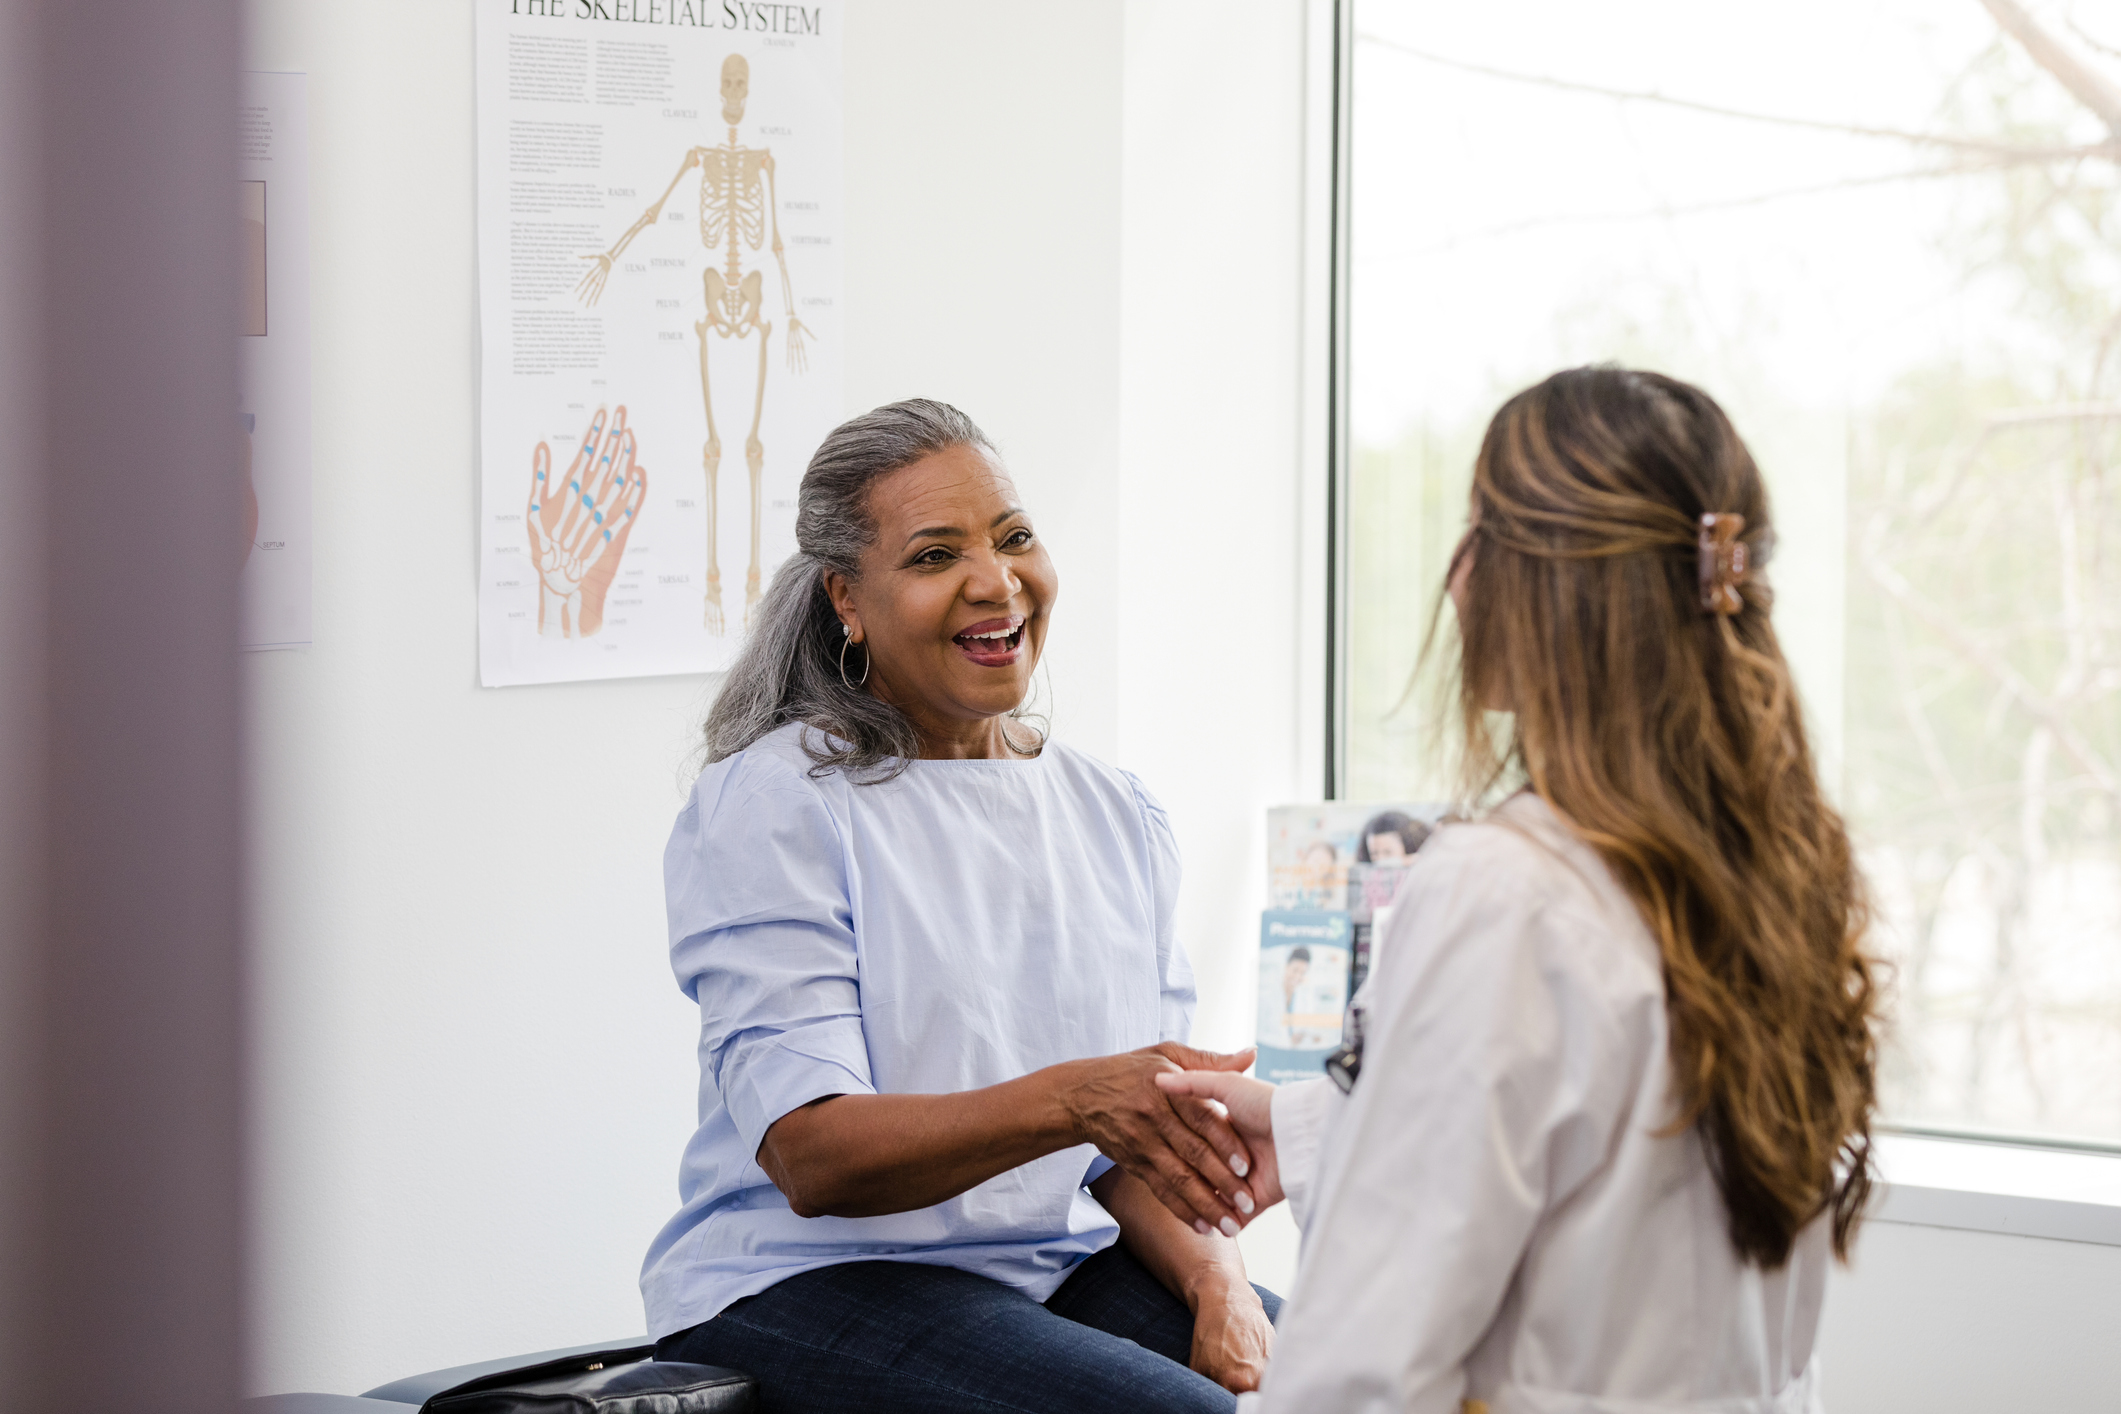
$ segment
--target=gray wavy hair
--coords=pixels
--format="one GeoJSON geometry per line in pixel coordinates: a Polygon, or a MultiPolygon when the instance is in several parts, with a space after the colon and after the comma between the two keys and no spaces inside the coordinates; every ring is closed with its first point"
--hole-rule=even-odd
{"type": "MultiPolygon", "coordinates": [[[[910,399],[877,408],[841,424],[818,446],[800,483],[796,521],[797,549],[774,575],[755,621],[703,725],[708,763],[720,761],[791,722],[818,730],[801,734],[814,776],[844,769],[860,785],[892,779],[920,754],[914,724],[898,708],[849,683],[839,667],[846,640],[823,580],[828,569],[858,580],[860,555],[877,537],[867,493],[877,479],[935,453],[966,444],[994,451],[993,444],[963,411],[932,399],[910,399]]],[[[1045,736],[1034,728],[1037,740],[1018,750],[1037,751],[1045,736]]],[[[1009,715],[1020,720],[1029,715],[1021,705],[1009,715]]]]}

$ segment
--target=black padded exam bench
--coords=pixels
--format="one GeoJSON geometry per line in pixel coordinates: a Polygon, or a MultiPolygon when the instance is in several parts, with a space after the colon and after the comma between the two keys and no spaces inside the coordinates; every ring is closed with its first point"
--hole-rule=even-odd
{"type": "MultiPolygon", "coordinates": [[[[527,1354],[432,1371],[395,1380],[358,1396],[318,1393],[290,1393],[250,1399],[242,1405],[243,1414],[414,1414],[437,1393],[485,1376],[515,1371],[573,1357],[648,1345],[644,1338],[637,1337],[527,1354]]],[[[749,1397],[729,1407],[749,1409],[749,1397]]]]}
{"type": "Polygon", "coordinates": [[[244,1401],[241,1406],[242,1414],[416,1414],[418,1406],[357,1396],[305,1392],[258,1397],[244,1401]]]}

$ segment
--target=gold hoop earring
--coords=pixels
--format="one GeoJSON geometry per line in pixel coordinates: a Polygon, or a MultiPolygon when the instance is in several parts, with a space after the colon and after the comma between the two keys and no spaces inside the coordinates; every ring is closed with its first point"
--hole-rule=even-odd
{"type": "Polygon", "coordinates": [[[852,644],[851,628],[843,624],[843,643],[839,658],[839,672],[843,683],[849,691],[856,691],[865,685],[870,671],[870,658],[865,648],[865,657],[863,677],[859,682],[849,681],[845,667],[845,657],[847,649],[852,644]]]}

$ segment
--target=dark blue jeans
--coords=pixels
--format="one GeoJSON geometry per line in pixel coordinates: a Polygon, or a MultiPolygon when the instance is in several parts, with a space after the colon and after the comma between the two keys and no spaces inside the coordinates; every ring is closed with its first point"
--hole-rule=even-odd
{"type": "MultiPolygon", "coordinates": [[[[844,1264],[803,1273],[733,1305],[716,1318],[658,1342],[656,1358],[722,1366],[748,1372],[760,1380],[762,1414],[824,1414],[853,1410],[897,1414],[1231,1414],[1236,1398],[1190,1368],[1191,1312],[1117,1244],[1083,1261],[1044,1306],[1002,1284],[955,1268],[884,1261],[844,1264]]],[[[1270,1320],[1278,1316],[1281,1298],[1255,1285],[1270,1320]]]]}

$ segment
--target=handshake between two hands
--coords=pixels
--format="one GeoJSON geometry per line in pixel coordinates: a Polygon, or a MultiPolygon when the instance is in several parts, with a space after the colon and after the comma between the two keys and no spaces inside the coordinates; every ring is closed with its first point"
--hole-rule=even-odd
{"type": "Polygon", "coordinates": [[[1169,1042],[1084,1064],[1088,1070],[1065,1097],[1078,1126],[1106,1157],[1144,1182],[1168,1209],[1203,1235],[1217,1231],[1233,1238],[1252,1218],[1283,1198],[1269,1112],[1273,1087],[1239,1073],[1252,1063],[1252,1050],[1222,1055],[1169,1042]]]}

